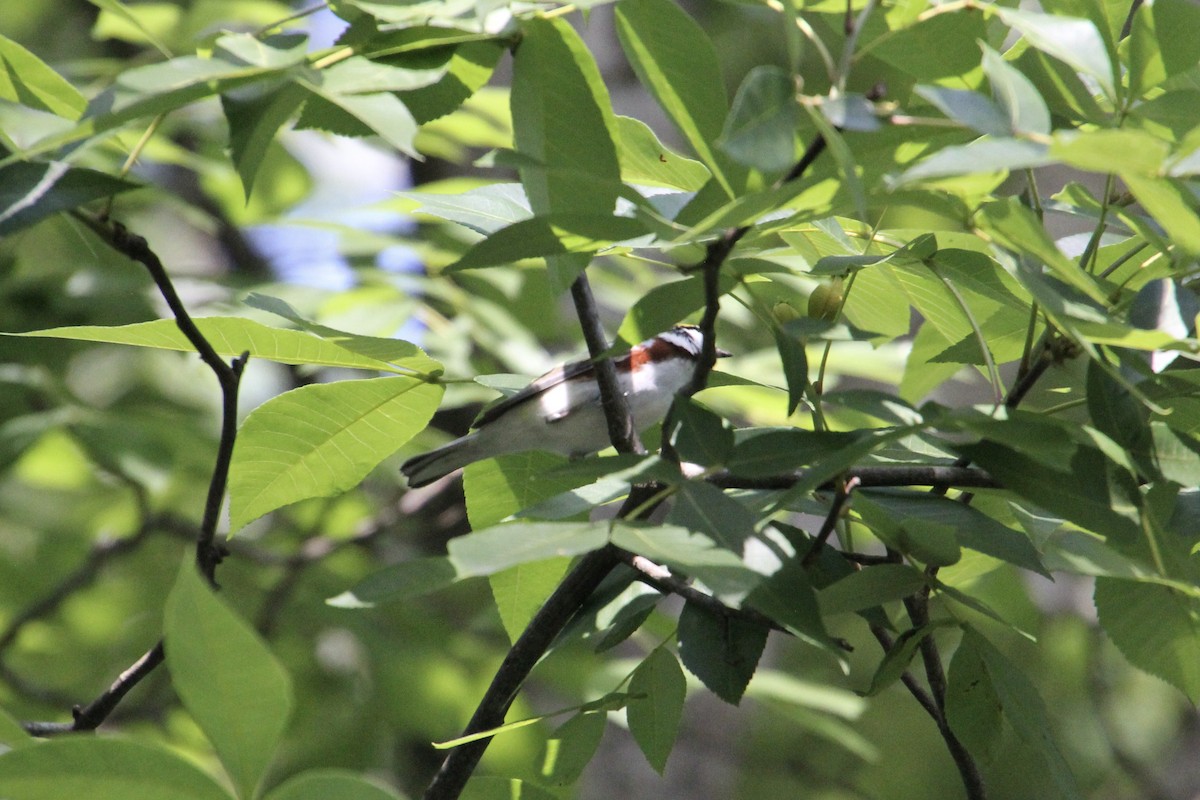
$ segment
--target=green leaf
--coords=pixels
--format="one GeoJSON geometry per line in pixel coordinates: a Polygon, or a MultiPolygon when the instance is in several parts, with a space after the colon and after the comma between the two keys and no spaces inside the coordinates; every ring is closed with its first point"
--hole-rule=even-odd
{"type": "MultiPolygon", "coordinates": [[[[95,38],[121,38],[127,41],[152,44],[166,59],[172,55],[169,49],[144,21],[143,17],[162,9],[150,4],[141,4],[136,13],[120,0],[87,0],[93,5],[100,9],[101,13],[92,32],[95,38]]],[[[174,21],[178,15],[168,12],[168,16],[174,21]]]]}
{"type": "Polygon", "coordinates": [[[680,615],[677,634],[680,657],[684,665],[716,695],[730,704],[738,704],[757,667],[767,640],[768,628],[728,615],[717,616],[688,602],[680,615]]]}
{"type": "Polygon", "coordinates": [[[1045,103],[1033,83],[1000,55],[985,44],[980,44],[983,51],[982,67],[991,84],[994,98],[1008,115],[1010,128],[1013,133],[1049,134],[1051,127],[1050,115],[1045,103]]]}
{"type": "Polygon", "coordinates": [[[631,700],[626,711],[630,731],[650,764],[661,776],[664,772],[667,761],[676,739],[686,694],[686,680],[677,658],[667,649],[659,646],[635,670],[630,681],[629,692],[635,699],[631,700]]]}
{"type": "MultiPolygon", "coordinates": [[[[693,276],[682,280],[661,282],[641,296],[626,313],[617,333],[618,344],[629,347],[647,340],[669,328],[705,306],[705,301],[703,277],[693,276]]],[[[719,281],[719,290],[722,295],[732,290],[737,281],[732,276],[722,271],[719,281]]]]}
{"type": "Polygon", "coordinates": [[[213,745],[243,798],[252,798],[287,724],[292,706],[292,694],[289,676],[251,627],[216,598],[188,557],[166,602],[164,612],[164,646],[173,685],[182,702],[213,745]]]}
{"type": "Polygon", "coordinates": [[[917,95],[929,102],[945,115],[981,133],[994,137],[1007,137],[1011,131],[1007,117],[1003,111],[990,99],[978,92],[932,85],[919,85],[913,89],[917,95]]]}
{"type": "Polygon", "coordinates": [[[442,365],[429,357],[417,346],[404,340],[385,337],[375,337],[347,332],[312,322],[300,316],[296,310],[280,299],[252,292],[243,300],[247,305],[269,312],[292,322],[302,329],[353,353],[423,375],[441,375],[442,365]]]}
{"type": "Polygon", "coordinates": [[[1153,462],[1159,473],[1164,479],[1174,482],[1184,487],[1200,486],[1200,443],[1193,437],[1179,433],[1164,423],[1152,420],[1149,424],[1149,431],[1153,445],[1153,462]]]}
{"type": "Polygon", "coordinates": [[[748,508],[709,483],[689,481],[680,485],[672,508],[667,518],[669,522],[702,534],[734,553],[742,554],[748,540],[754,536],[755,515],[748,508]]]}
{"type": "Polygon", "coordinates": [[[7,750],[20,748],[34,743],[34,741],[17,720],[12,717],[6,710],[0,707],[0,756],[7,750]]]}
{"type": "Polygon", "coordinates": [[[945,705],[946,720],[955,734],[977,760],[987,763],[1001,740],[1002,707],[982,656],[974,644],[975,637],[964,637],[955,652],[948,671],[948,681],[945,705]]]}
{"type": "Polygon", "coordinates": [[[632,598],[622,604],[620,598],[607,608],[619,607],[616,613],[611,615],[611,620],[605,625],[602,621],[598,626],[598,635],[594,647],[595,653],[602,653],[610,650],[628,639],[643,625],[653,612],[661,597],[657,592],[643,585],[635,583],[620,596],[632,598]]]}
{"type": "Polygon", "coordinates": [[[1135,13],[1129,41],[1129,54],[1130,87],[1135,97],[1144,97],[1146,92],[1173,77],[1193,69],[1200,60],[1200,42],[1192,33],[1200,23],[1200,10],[1188,0],[1162,0],[1135,13]]]}
{"type": "Polygon", "coordinates": [[[748,477],[760,477],[785,474],[800,467],[816,463],[822,456],[843,450],[860,441],[863,437],[853,432],[822,432],[808,431],[792,428],[761,429],[739,440],[727,464],[729,472],[748,477]]]}
{"type": "Polygon", "coordinates": [[[452,539],[448,545],[449,557],[460,578],[491,575],[514,566],[561,556],[576,556],[601,548],[608,542],[608,530],[606,525],[586,522],[527,523],[515,522],[496,526],[452,539]]]}
{"type": "Polygon", "coordinates": [[[590,478],[585,476],[558,475],[555,470],[566,463],[566,459],[559,455],[537,451],[526,451],[470,464],[464,470],[464,490],[466,497],[468,519],[474,529],[479,530],[493,525],[518,512],[589,482],[590,478]]]}
{"type": "Polygon", "coordinates": [[[795,160],[795,132],[800,120],[800,113],[796,101],[796,81],[788,72],[773,66],[757,66],[747,74],[738,90],[716,145],[734,160],[744,165],[768,172],[780,171],[788,168],[795,160]]]}
{"type": "Polygon", "coordinates": [[[1200,700],[1200,601],[1164,586],[1111,578],[1096,578],[1094,599],[1101,626],[1107,635],[1131,664],[1170,683],[1184,693],[1194,705],[1200,700]]]}
{"type": "Polygon", "coordinates": [[[540,561],[518,564],[489,576],[489,582],[502,624],[511,642],[515,643],[530,621],[564,576],[570,564],[570,558],[557,557],[540,561]]]}
{"type": "Polygon", "coordinates": [[[1026,253],[1035,257],[1048,267],[1054,275],[1101,305],[1107,305],[1107,297],[1093,278],[1060,252],[1032,211],[1020,203],[1018,198],[1013,197],[1006,200],[988,203],[981,207],[976,218],[977,224],[998,244],[1016,253],[1026,253]]]}
{"type": "Polygon", "coordinates": [[[881,36],[871,43],[871,55],[879,58],[923,83],[962,81],[964,76],[972,75],[978,69],[980,60],[978,42],[989,40],[988,19],[982,14],[940,13],[920,16],[910,27],[895,31],[903,35],[881,36]]]}
{"type": "Polygon", "coordinates": [[[438,194],[418,192],[404,192],[401,196],[421,203],[415,211],[455,222],[481,234],[487,235],[532,216],[521,184],[501,183],[488,185],[450,194],[438,194]]]}
{"type": "Polygon", "coordinates": [[[1148,412],[1126,387],[1119,383],[1098,363],[1093,361],[1088,364],[1086,380],[1086,404],[1094,426],[1123,448],[1135,455],[1144,450],[1148,442],[1148,412]]]}
{"type": "Polygon", "coordinates": [[[1081,446],[1069,457],[1061,455],[1060,468],[1051,468],[1023,453],[991,441],[982,441],[976,444],[960,446],[960,452],[985,469],[1006,488],[1018,494],[1021,498],[1088,529],[1106,536],[1130,537],[1138,535],[1140,528],[1137,522],[1137,490],[1130,475],[1109,462],[1094,448],[1081,446]]]}
{"type": "Polygon", "coordinates": [[[269,68],[281,68],[296,65],[304,60],[308,46],[307,34],[295,33],[282,33],[261,37],[248,33],[226,33],[215,39],[213,51],[217,54],[235,62],[269,68]]]}
{"type": "Polygon", "coordinates": [[[417,132],[417,123],[402,101],[393,94],[385,91],[363,94],[343,93],[330,89],[313,79],[298,79],[297,84],[309,94],[296,126],[301,129],[317,129],[336,134],[354,137],[377,135],[387,143],[401,152],[420,160],[421,156],[417,151],[413,141],[417,132]]]}
{"type": "Polygon", "coordinates": [[[1069,165],[1094,172],[1108,173],[1118,169],[1123,174],[1130,173],[1154,178],[1159,175],[1171,149],[1166,142],[1142,131],[1122,129],[1118,130],[1103,130],[1089,131],[1069,131],[1056,133],[1049,151],[1050,156],[1069,165]]]}
{"type": "Polygon", "coordinates": [[[713,44],[693,19],[671,0],[620,0],[616,7],[617,32],[625,54],[642,84],[649,90],[730,198],[737,196],[744,178],[743,171],[731,164],[713,147],[723,130],[728,108],[728,101],[713,44]]]}
{"type": "Polygon", "coordinates": [[[806,347],[803,340],[793,335],[785,328],[775,328],[774,333],[775,339],[788,389],[787,414],[789,416],[795,412],[809,387],[806,347]]]}
{"type": "Polygon", "coordinates": [[[34,163],[19,162],[0,168],[0,235],[8,235],[56,213],[72,210],[87,203],[137,188],[137,184],[92,170],[70,166],[64,162],[34,163]]]}
{"type": "MultiPolygon", "coordinates": [[[[593,56],[566,20],[535,18],[522,22],[523,37],[514,57],[512,89],[510,97],[515,148],[520,155],[530,157],[535,165],[520,167],[520,176],[535,215],[599,218],[612,217],[620,184],[620,167],[616,149],[617,131],[608,94],[593,56]]],[[[561,255],[577,248],[565,247],[547,261],[552,286],[561,292],[587,264],[587,259],[561,255]]],[[[551,235],[547,242],[560,237],[551,235]]]]}
{"type": "Polygon", "coordinates": [[[758,610],[773,620],[812,642],[825,646],[830,646],[830,637],[825,627],[817,597],[806,570],[797,559],[790,559],[778,570],[754,589],[747,597],[744,604],[758,610]]]}
{"type": "Polygon", "coordinates": [[[321,85],[326,91],[344,95],[361,94],[373,94],[379,92],[401,92],[413,90],[433,84],[445,75],[443,68],[418,69],[395,66],[359,56],[352,56],[321,70],[321,85]]]}
{"type": "Polygon", "coordinates": [[[899,680],[907,669],[922,641],[936,631],[937,625],[926,625],[919,628],[913,628],[905,631],[897,637],[874,673],[865,696],[875,696],[899,680]]]}
{"type": "Polygon", "coordinates": [[[555,730],[547,740],[540,770],[540,779],[552,786],[566,786],[575,782],[593,758],[603,736],[607,722],[607,715],[599,712],[577,714],[555,730]]]}
{"type": "MultiPolygon", "coordinates": [[[[491,77],[500,57],[506,50],[500,43],[488,40],[467,41],[454,48],[448,61],[443,62],[445,75],[434,84],[398,93],[401,99],[421,126],[454,111],[486,84],[491,77]]],[[[449,31],[453,29],[425,28],[434,31],[449,31]]],[[[407,31],[393,31],[389,33],[399,34],[407,31]]]]}
{"type": "Polygon", "coordinates": [[[0,34],[0,100],[6,100],[31,108],[45,111],[70,120],[78,119],[86,107],[86,99],[73,85],[48,66],[34,54],[16,42],[0,34]]]}
{"type": "Polygon", "coordinates": [[[266,80],[294,70],[306,57],[305,37],[283,36],[260,40],[249,34],[228,34],[217,39],[211,58],[183,56],[160,63],[130,68],[120,73],[114,85],[90,101],[87,113],[76,127],[63,134],[38,143],[33,151],[45,152],[79,140],[110,131],[136,119],[148,119],[250,83],[266,80]]]}
{"type": "Polygon", "coordinates": [[[292,83],[278,82],[235,89],[222,95],[222,108],[229,127],[229,143],[232,159],[242,183],[245,197],[249,199],[259,169],[280,128],[299,110],[306,97],[304,90],[292,83]]]}
{"type": "Polygon", "coordinates": [[[864,510],[873,509],[873,519],[887,518],[898,524],[904,524],[910,530],[926,523],[950,528],[961,545],[1045,576],[1050,576],[1028,536],[1004,525],[973,507],[934,494],[890,493],[875,491],[861,491],[855,494],[855,509],[864,510]]]}
{"type": "Polygon", "coordinates": [[[1017,736],[1030,745],[1030,751],[1045,760],[1059,796],[1069,800],[1081,800],[1082,795],[1068,765],[1051,733],[1046,706],[1035,687],[1021,669],[972,628],[967,626],[964,631],[964,640],[979,653],[1005,715],[1017,736]]]}
{"type": "Polygon", "coordinates": [[[1150,178],[1122,172],[1122,179],[1137,200],[1169,234],[1173,242],[1192,254],[1200,254],[1200,220],[1194,208],[1192,195],[1176,180],[1164,178],[1150,178]]]}
{"type": "Polygon", "coordinates": [[[822,614],[828,616],[841,613],[856,612],[910,596],[926,585],[926,580],[920,571],[908,565],[896,564],[882,564],[870,566],[851,573],[816,593],[822,614]]]}
{"type": "Polygon", "coordinates": [[[615,117],[618,135],[617,145],[622,179],[626,183],[673,188],[691,192],[698,191],[711,177],[709,170],[702,164],[679,154],[662,143],[650,127],[643,122],[634,118],[619,115],[615,117]]]}
{"type": "Polygon", "coordinates": [[[267,794],[263,800],[403,800],[403,796],[390,788],[370,781],[353,772],[333,769],[323,769],[304,772],[288,780],[267,794]]]}
{"type": "Polygon", "coordinates": [[[231,528],[235,530],[268,512],[303,499],[334,496],[357,485],[375,467],[426,426],[438,406],[444,387],[406,376],[307,385],[275,397],[255,409],[243,423],[233,455],[230,483],[231,528]]]}
{"type": "Polygon", "coordinates": [[[1020,32],[1032,46],[1060,60],[1077,71],[1094,79],[1110,99],[1115,97],[1113,70],[1107,49],[1098,29],[1090,20],[1065,17],[1025,10],[992,6],[990,10],[1012,28],[1020,32]]]}
{"type": "Polygon", "coordinates": [[[644,223],[637,219],[607,215],[565,214],[549,214],[519,221],[497,231],[473,246],[456,262],[447,269],[454,270],[472,269],[510,264],[526,258],[551,258],[570,253],[593,253],[618,243],[636,239],[649,233],[644,223]]]}
{"type": "MultiPolygon", "coordinates": [[[[197,326],[219,355],[235,357],[248,352],[252,359],[262,359],[289,364],[304,364],[374,370],[388,370],[413,364],[412,369],[436,364],[413,345],[399,340],[386,340],[392,343],[392,353],[379,352],[379,357],[367,356],[305,332],[269,327],[249,319],[234,317],[204,317],[193,319],[197,326]]],[[[193,353],[195,349],[173,320],[164,319],[121,326],[75,326],[5,334],[11,336],[40,337],[121,344],[193,353]]]]}
{"type": "Polygon", "coordinates": [[[0,756],[0,796],[14,800],[59,800],[85,797],[89,800],[129,800],[135,791],[138,800],[231,800],[231,795],[212,778],[193,764],[167,749],[127,740],[107,737],[64,737],[42,742],[35,746],[15,749],[0,756]]]}
{"type": "Polygon", "coordinates": [[[677,526],[664,525],[641,527],[623,523],[613,524],[610,538],[612,543],[655,562],[696,577],[720,595],[727,597],[743,596],[761,583],[763,576],[746,567],[738,555],[718,545],[708,537],[677,526]]]}
{"type": "Polygon", "coordinates": [[[928,566],[941,567],[952,565],[960,560],[961,553],[953,525],[937,520],[930,519],[894,518],[882,507],[864,497],[856,499],[855,507],[869,528],[890,548],[910,556],[928,566]]]}
{"type": "Polygon", "coordinates": [[[679,426],[673,433],[672,443],[683,461],[709,467],[723,464],[734,444],[734,433],[724,419],[690,398],[675,401],[672,418],[679,426]]]}
{"type": "Polygon", "coordinates": [[[967,144],[943,147],[907,170],[894,180],[897,186],[924,180],[934,180],[946,177],[1040,167],[1053,163],[1048,146],[1042,143],[1013,138],[982,138],[967,144]]]}
{"type": "Polygon", "coordinates": [[[378,604],[406,600],[433,592],[453,584],[459,579],[454,567],[445,556],[418,558],[392,565],[370,575],[345,592],[326,601],[330,605],[342,608],[369,608],[378,604]]]}

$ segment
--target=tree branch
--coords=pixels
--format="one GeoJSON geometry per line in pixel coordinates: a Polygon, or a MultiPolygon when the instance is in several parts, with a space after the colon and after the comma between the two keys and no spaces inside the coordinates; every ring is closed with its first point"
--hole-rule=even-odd
{"type": "MultiPolygon", "coordinates": [[[[215,586],[215,572],[226,551],[215,539],[237,431],[237,398],[240,381],[249,353],[244,353],[227,364],[197,327],[180,298],[162,262],[143,237],[132,233],[120,223],[76,212],[75,217],[80,220],[110,247],[145,267],[171,311],[178,327],[217,378],[222,394],[222,423],[219,443],[196,543],[196,562],[203,575],[215,586]]],[[[163,662],[165,655],[162,639],[119,676],[108,689],[87,706],[74,708],[72,723],[26,722],[23,727],[30,733],[43,736],[72,731],[94,730],[108,717],[128,692],[163,662]]]]}
{"type": "Polygon", "coordinates": [[[610,441],[619,453],[645,453],[644,449],[638,437],[625,395],[621,392],[613,363],[606,355],[610,346],[599,318],[599,314],[586,272],[582,272],[574,281],[571,288],[572,296],[583,333],[593,362],[608,429],[610,441]]]}
{"type": "MultiPolygon", "coordinates": [[[[465,736],[500,726],[526,676],[602,580],[621,561],[617,549],[611,545],[583,556],[527,626],[506,657],[462,735],[465,736]]],[[[609,348],[585,274],[572,284],[572,295],[591,354],[597,365],[597,377],[611,441],[620,452],[641,452],[624,397],[620,393],[611,363],[603,355],[609,348]]],[[[705,258],[697,268],[704,273],[705,311],[700,326],[703,336],[702,356],[690,383],[681,389],[678,395],[688,397],[703,389],[716,360],[715,324],[719,310],[719,271],[738,241],[752,229],[749,225],[731,229],[708,245],[705,258]]],[[[490,741],[487,737],[452,749],[424,793],[424,800],[453,800],[458,797],[490,741]]],[[[657,507],[658,488],[653,485],[634,485],[618,516],[625,519],[638,508],[644,517],[657,507]]],[[[824,138],[819,136],[781,183],[800,177],[824,148],[824,138]]],[[[664,422],[664,446],[666,442],[669,420],[664,422]]]]}
{"type": "Polygon", "coordinates": [[[861,484],[861,479],[851,476],[840,483],[837,487],[833,501],[820,530],[801,560],[801,566],[806,568],[812,564],[820,553],[829,537],[833,532],[852,491],[861,484]]]}
{"type": "MultiPolygon", "coordinates": [[[[969,800],[986,800],[986,791],[978,767],[973,757],[952,730],[945,715],[945,705],[947,686],[939,650],[933,635],[923,637],[918,647],[925,669],[927,682],[935,705],[934,709],[925,708],[933,718],[957,767],[969,800]]],[[[921,628],[929,624],[928,603],[930,591],[927,587],[903,601],[914,628],[921,628]]],[[[930,577],[936,573],[936,569],[929,568],[930,577]]]]}
{"type": "MultiPolygon", "coordinates": [[[[1002,488],[991,475],[980,469],[963,466],[885,465],[851,467],[842,474],[843,479],[855,478],[858,482],[858,488],[871,488],[917,486],[948,486],[978,488],[1002,488]]],[[[802,470],[782,475],[750,478],[734,475],[726,471],[716,473],[709,478],[710,482],[722,488],[769,490],[782,490],[790,488],[806,479],[806,472],[802,470]]],[[[837,490],[837,481],[828,481],[817,488],[825,490],[837,490]]]]}
{"type": "Polygon", "coordinates": [[[752,608],[743,608],[728,606],[716,598],[701,591],[645,558],[623,549],[616,549],[619,559],[634,569],[637,579],[664,595],[674,594],[718,617],[738,619],[785,633],[789,633],[786,629],[765,615],[752,608]]]}
{"type": "MultiPolygon", "coordinates": [[[[505,716],[527,676],[571,618],[619,561],[614,547],[608,546],[584,556],[560,584],[526,627],[505,658],[479,705],[463,732],[463,736],[495,728],[503,724],[505,716]]],[[[451,750],[423,795],[424,800],[451,800],[458,798],[490,742],[490,737],[464,744],[451,750]]]]}

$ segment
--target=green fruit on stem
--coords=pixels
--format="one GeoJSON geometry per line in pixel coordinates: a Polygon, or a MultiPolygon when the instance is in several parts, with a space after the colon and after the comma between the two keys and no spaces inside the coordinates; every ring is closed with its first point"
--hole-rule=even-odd
{"type": "Polygon", "coordinates": [[[809,296],[807,309],[809,317],[829,321],[836,320],[844,299],[844,279],[836,276],[827,283],[819,285],[809,296]]]}

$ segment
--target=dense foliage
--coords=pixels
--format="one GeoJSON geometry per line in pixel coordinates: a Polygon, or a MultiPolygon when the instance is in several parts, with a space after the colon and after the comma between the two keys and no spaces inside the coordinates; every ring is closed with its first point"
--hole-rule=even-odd
{"type": "Polygon", "coordinates": [[[66,3],[8,4],[0,18],[0,550],[0,795],[12,798],[235,798],[544,797],[1188,797],[1200,782],[1175,768],[1196,753],[1192,706],[1200,697],[1200,411],[1193,278],[1200,249],[1200,7],[1187,0],[1044,0],[1039,11],[1004,3],[765,0],[685,9],[671,0],[531,4],[480,0],[339,0],[298,13],[276,2],[93,2],[86,16],[66,3]],[[661,427],[623,438],[621,402],[605,392],[615,450],[573,461],[537,450],[472,464],[457,478],[408,491],[396,467],[464,430],[481,405],[586,347],[599,362],[682,321],[698,322],[707,337],[704,363],[661,427]]]}

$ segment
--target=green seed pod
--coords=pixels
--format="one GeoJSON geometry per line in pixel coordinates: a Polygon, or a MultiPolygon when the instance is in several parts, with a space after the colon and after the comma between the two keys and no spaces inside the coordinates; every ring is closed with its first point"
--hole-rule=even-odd
{"type": "Polygon", "coordinates": [[[810,317],[823,320],[832,321],[836,319],[844,298],[844,280],[840,277],[835,277],[827,283],[818,286],[809,297],[807,310],[810,317]]]}
{"type": "Polygon", "coordinates": [[[779,301],[772,307],[772,313],[777,323],[783,325],[800,317],[800,313],[789,303],[785,301],[779,301]]]}

